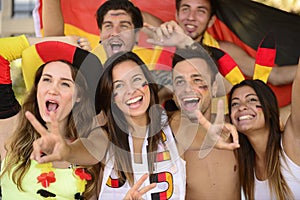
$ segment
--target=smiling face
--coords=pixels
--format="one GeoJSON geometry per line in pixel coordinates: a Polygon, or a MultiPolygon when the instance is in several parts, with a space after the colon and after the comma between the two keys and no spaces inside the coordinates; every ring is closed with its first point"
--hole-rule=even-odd
{"type": "Polygon", "coordinates": [[[71,111],[75,102],[75,101],[79,102],[79,98],[77,98],[77,93],[75,83],[72,76],[70,67],[68,64],[58,61],[54,61],[56,62],[51,62],[45,65],[40,79],[37,86],[37,98],[39,111],[42,118],[46,123],[50,123],[50,115],[49,115],[51,111],[56,113],[56,116],[59,122],[63,121],[66,122],[67,118],[71,111]]]}
{"type": "Polygon", "coordinates": [[[203,35],[207,28],[208,28],[213,25],[215,18],[215,16],[211,17],[210,4],[209,0],[182,0],[178,11],[177,12],[176,19],[179,25],[184,29],[185,33],[195,40],[196,41],[200,42],[203,35]]]}
{"type": "Polygon", "coordinates": [[[203,114],[210,113],[211,105],[212,92],[211,77],[211,73],[208,68],[207,64],[205,60],[200,58],[191,58],[193,59],[184,60],[178,63],[174,66],[173,73],[173,86],[176,100],[180,107],[182,113],[186,114],[190,119],[195,119],[194,110],[200,110],[203,114]]]}
{"type": "Polygon", "coordinates": [[[121,51],[130,51],[133,49],[136,39],[136,35],[134,31],[134,25],[132,21],[131,17],[126,11],[122,10],[111,10],[107,12],[108,13],[104,16],[103,23],[101,29],[101,39],[107,55],[107,57],[109,57],[114,54],[121,51]]]}
{"type": "Polygon", "coordinates": [[[244,86],[239,88],[238,88],[233,92],[231,100],[231,115],[230,115],[232,122],[236,127],[239,132],[246,134],[252,132],[259,129],[264,129],[265,127],[265,120],[261,104],[259,99],[254,89],[248,86],[244,86]]]}
{"type": "Polygon", "coordinates": [[[146,112],[149,106],[150,102],[150,92],[148,82],[145,77],[140,67],[134,62],[130,60],[119,63],[115,66],[112,71],[113,87],[113,95],[114,101],[117,105],[120,110],[126,115],[124,116],[129,116],[133,118],[138,117],[146,117],[146,112]]]}

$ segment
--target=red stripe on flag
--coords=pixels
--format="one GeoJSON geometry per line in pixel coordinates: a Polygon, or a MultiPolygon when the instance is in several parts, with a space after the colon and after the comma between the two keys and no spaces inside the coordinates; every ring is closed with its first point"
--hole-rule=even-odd
{"type": "Polygon", "coordinates": [[[227,25],[217,18],[214,24],[211,28],[208,29],[208,31],[215,39],[225,41],[231,42],[239,46],[247,52],[250,56],[255,57],[256,55],[256,51],[239,39],[227,26],[227,25]]]}
{"type": "Polygon", "coordinates": [[[276,51],[275,49],[265,48],[259,48],[257,53],[256,62],[258,64],[262,66],[267,66],[271,67],[274,66],[274,63],[276,55],[276,51]]]}
{"type": "Polygon", "coordinates": [[[221,57],[218,61],[219,62],[219,66],[223,66],[221,67],[219,67],[219,72],[224,76],[226,76],[230,71],[236,67],[237,67],[236,64],[231,58],[228,54],[225,54],[225,55],[221,57]],[[225,66],[227,67],[224,67],[225,66]]]}
{"type": "Polygon", "coordinates": [[[0,57],[0,84],[10,84],[12,83],[10,73],[10,69],[9,65],[10,65],[9,61],[5,59],[1,56],[0,57]]]}

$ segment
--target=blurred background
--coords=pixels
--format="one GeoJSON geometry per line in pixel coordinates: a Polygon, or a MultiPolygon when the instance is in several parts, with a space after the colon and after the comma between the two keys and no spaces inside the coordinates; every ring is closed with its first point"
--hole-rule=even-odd
{"type": "MultiPolygon", "coordinates": [[[[35,32],[34,19],[34,12],[35,6],[42,0],[0,0],[0,37],[5,37],[17,35],[24,34],[28,36],[35,36],[38,31],[39,33],[39,26],[35,32]]],[[[282,10],[300,15],[300,0],[252,0],[254,1],[262,3],[282,10]]],[[[22,97],[25,92],[24,81],[23,82],[20,66],[20,60],[17,60],[12,63],[11,68],[12,72],[13,86],[16,95],[19,101],[22,102],[22,97]]],[[[75,2],[80,0],[74,0],[75,2]]],[[[143,1],[145,0],[138,0],[143,1]]]]}

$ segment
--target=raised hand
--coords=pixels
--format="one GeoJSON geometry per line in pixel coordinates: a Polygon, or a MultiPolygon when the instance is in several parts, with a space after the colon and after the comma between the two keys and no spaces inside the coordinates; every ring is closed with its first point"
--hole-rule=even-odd
{"type": "Polygon", "coordinates": [[[124,200],[141,200],[143,195],[147,192],[156,187],[156,183],[153,183],[144,187],[143,187],[140,189],[141,186],[148,177],[148,174],[144,174],[133,186],[127,193],[125,197],[124,196],[124,200]]]}
{"type": "Polygon", "coordinates": [[[54,112],[50,112],[51,124],[51,131],[49,131],[43,126],[38,121],[33,114],[28,111],[25,114],[26,118],[29,120],[32,125],[41,136],[41,137],[33,142],[33,151],[29,159],[33,159],[40,163],[42,163],[54,161],[59,161],[66,160],[67,155],[70,153],[70,149],[61,133],[60,133],[58,125],[58,120],[57,120],[54,112]]]}
{"type": "Polygon", "coordinates": [[[213,124],[204,117],[201,112],[197,110],[197,116],[199,124],[201,124],[207,131],[206,137],[205,138],[200,148],[200,150],[199,155],[200,159],[206,157],[213,148],[229,150],[233,150],[240,147],[238,137],[238,133],[234,125],[228,123],[224,123],[224,103],[221,99],[218,103],[218,111],[216,117],[216,118],[213,124]]]}
{"type": "Polygon", "coordinates": [[[150,44],[164,46],[175,46],[181,48],[183,48],[190,45],[194,42],[192,38],[185,34],[183,29],[174,21],[170,21],[162,24],[158,27],[154,27],[144,22],[144,26],[142,30],[144,32],[148,35],[149,38],[147,40],[150,44]]]}

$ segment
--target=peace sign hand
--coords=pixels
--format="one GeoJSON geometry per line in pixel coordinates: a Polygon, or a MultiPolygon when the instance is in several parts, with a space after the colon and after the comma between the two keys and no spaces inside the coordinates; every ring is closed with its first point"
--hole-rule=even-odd
{"type": "Polygon", "coordinates": [[[33,159],[40,163],[43,163],[55,161],[59,161],[66,160],[67,156],[68,154],[69,156],[70,149],[62,135],[59,131],[58,125],[58,121],[56,117],[54,112],[50,112],[51,126],[51,132],[50,132],[43,126],[40,123],[33,114],[28,111],[25,114],[26,118],[29,120],[32,125],[41,136],[40,138],[36,139],[33,143],[33,151],[31,154],[30,159],[33,159]]]}
{"type": "Polygon", "coordinates": [[[238,137],[238,133],[234,125],[228,123],[224,123],[224,103],[222,100],[218,101],[218,109],[216,117],[214,124],[212,124],[203,116],[201,112],[197,110],[197,115],[198,121],[207,131],[207,133],[203,142],[200,148],[199,157],[201,159],[207,156],[213,148],[229,150],[233,150],[240,147],[238,137]],[[232,139],[230,137],[231,135],[232,139]]]}
{"type": "Polygon", "coordinates": [[[127,193],[125,197],[124,196],[124,200],[142,200],[142,196],[147,192],[156,187],[156,183],[153,183],[144,187],[140,189],[139,189],[144,182],[148,177],[148,174],[144,174],[133,186],[127,193]]]}

